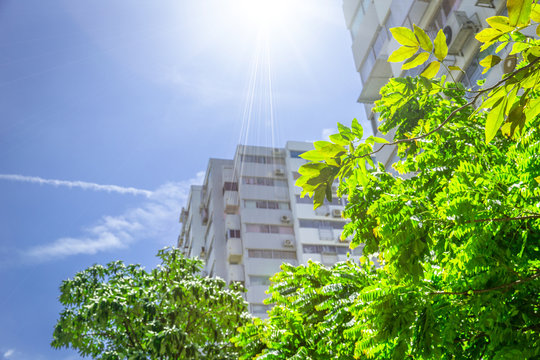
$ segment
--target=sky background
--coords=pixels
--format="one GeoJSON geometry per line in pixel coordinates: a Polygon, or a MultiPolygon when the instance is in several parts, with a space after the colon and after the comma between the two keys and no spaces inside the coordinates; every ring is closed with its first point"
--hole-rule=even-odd
{"type": "Polygon", "coordinates": [[[152,267],[158,263],[154,256],[161,247],[175,244],[180,228],[178,217],[192,184],[198,183],[210,157],[232,158],[238,141],[259,145],[284,147],[286,140],[313,141],[330,134],[337,122],[350,123],[353,118],[363,119],[364,109],[356,101],[361,85],[353,64],[350,35],[346,29],[340,0],[288,0],[268,25],[268,43],[261,40],[259,31],[261,21],[244,0],[91,0],[0,0],[0,360],[80,359],[74,351],[49,348],[53,328],[61,308],[58,299],[60,282],[91,265],[119,259],[152,267]],[[269,117],[270,82],[260,81],[270,69],[272,84],[272,113],[269,117]],[[263,57],[256,61],[261,44],[268,44],[263,57]],[[257,110],[247,114],[246,104],[257,110]]]}

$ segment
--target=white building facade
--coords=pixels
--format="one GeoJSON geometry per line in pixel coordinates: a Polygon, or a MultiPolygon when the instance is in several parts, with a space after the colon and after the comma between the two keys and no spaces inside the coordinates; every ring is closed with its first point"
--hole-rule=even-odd
{"type": "MultiPolygon", "coordinates": [[[[298,155],[313,148],[312,143],[288,142],[285,148],[274,148],[238,145],[234,160],[210,159],[203,186],[192,186],[187,205],[181,212],[182,231],[178,239],[178,247],[183,249],[186,256],[203,258],[206,262],[204,271],[207,275],[223,277],[229,283],[235,281],[242,282],[247,290],[247,300],[254,315],[264,317],[268,308],[262,301],[269,296],[265,292],[268,288],[270,276],[280,271],[280,265],[285,262],[295,265],[306,263],[310,259],[329,265],[347,259],[347,253],[351,252],[347,241],[340,238],[345,221],[341,216],[345,200],[337,198],[314,211],[311,199],[300,197],[301,188],[293,186],[298,176],[298,168],[306,162],[298,155]]],[[[353,258],[358,259],[362,249],[355,249],[353,258]]]]}
{"type": "MultiPolygon", "coordinates": [[[[488,55],[494,54],[495,47],[480,52],[480,43],[474,38],[475,34],[487,25],[484,19],[497,15],[506,15],[506,0],[343,0],[343,8],[346,24],[352,36],[352,50],[355,66],[360,76],[361,86],[358,102],[364,103],[367,117],[370,121],[373,133],[377,133],[378,119],[372,112],[373,102],[380,98],[379,91],[391,77],[416,76],[423,71],[424,65],[404,72],[401,69],[402,63],[388,63],[388,56],[400,46],[392,37],[389,28],[402,26],[412,28],[414,24],[426,30],[430,38],[434,38],[439,29],[443,29],[446,36],[449,50],[445,64],[459,66],[464,72],[452,71],[452,75],[456,80],[464,83],[466,87],[475,88],[477,79],[487,78],[487,84],[501,78],[502,73],[512,71],[517,63],[515,57],[507,56],[509,49],[499,55],[505,60],[493,68],[486,75],[481,74],[483,69],[478,62],[488,55]]],[[[395,148],[385,147],[376,157],[387,166],[396,160],[395,148]]],[[[440,77],[446,71],[441,67],[440,77]]]]}

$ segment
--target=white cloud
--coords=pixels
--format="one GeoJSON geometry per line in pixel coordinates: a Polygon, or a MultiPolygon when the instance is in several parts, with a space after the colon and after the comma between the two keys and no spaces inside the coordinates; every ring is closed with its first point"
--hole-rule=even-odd
{"type": "Polygon", "coordinates": [[[114,192],[122,194],[141,195],[149,197],[153,194],[148,190],[139,189],[131,187],[125,187],[114,185],[104,185],[95,183],[80,181],[70,181],[51,179],[44,179],[40,177],[27,176],[15,174],[0,174],[0,179],[13,181],[35,183],[56,186],[56,187],[60,186],[72,188],[79,188],[87,190],[114,192]]]}
{"type": "Polygon", "coordinates": [[[322,134],[321,135],[324,140],[329,141],[329,136],[334,134],[338,133],[338,130],[334,128],[326,128],[322,130],[322,134]]]}
{"type": "Polygon", "coordinates": [[[15,350],[13,349],[8,349],[3,355],[4,358],[9,359],[15,352],[15,350]]]}
{"type": "Polygon", "coordinates": [[[28,261],[41,262],[79,254],[90,254],[128,247],[132,243],[141,239],[165,239],[170,242],[177,236],[178,215],[189,194],[190,185],[203,183],[204,172],[199,172],[195,178],[181,182],[164,184],[150,194],[148,199],[138,207],[130,209],[120,215],[112,216],[105,216],[96,224],[84,230],[84,235],[77,237],[65,237],[48,244],[36,246],[26,250],[23,254],[28,261]]]}

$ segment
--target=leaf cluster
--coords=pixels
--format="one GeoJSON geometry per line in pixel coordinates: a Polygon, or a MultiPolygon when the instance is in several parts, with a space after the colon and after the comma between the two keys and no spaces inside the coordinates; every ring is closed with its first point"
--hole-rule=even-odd
{"type": "Polygon", "coordinates": [[[138,265],[127,265],[120,261],[111,262],[105,266],[95,265],[76,274],[73,279],[64,280],[60,288],[60,301],[64,307],[54,331],[52,344],[54,348],[71,347],[79,351],[80,355],[105,360],[142,359],[235,359],[238,353],[229,340],[235,334],[237,326],[246,323],[249,318],[240,288],[236,285],[228,286],[222,279],[199,276],[203,261],[185,258],[178,249],[163,249],[157,255],[163,262],[156,268],[148,272],[138,265]]]}

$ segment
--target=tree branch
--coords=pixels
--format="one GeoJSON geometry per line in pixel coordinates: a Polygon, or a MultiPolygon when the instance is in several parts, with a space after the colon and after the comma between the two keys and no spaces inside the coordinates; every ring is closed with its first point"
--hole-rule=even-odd
{"type": "Polygon", "coordinates": [[[373,155],[377,153],[381,150],[386,146],[393,146],[402,143],[410,142],[419,140],[424,138],[438,131],[450,121],[458,112],[475,103],[481,95],[492,90],[496,88],[507,81],[514,76],[519,72],[530,68],[534,65],[540,61],[540,58],[537,58],[525,66],[519,69],[515,70],[506,77],[490,87],[480,90],[477,93],[472,99],[472,100],[456,109],[450,113],[446,119],[434,129],[423,135],[412,138],[396,140],[396,141],[389,143],[382,144],[378,149],[366,154],[356,157],[357,159],[373,155]]]}

